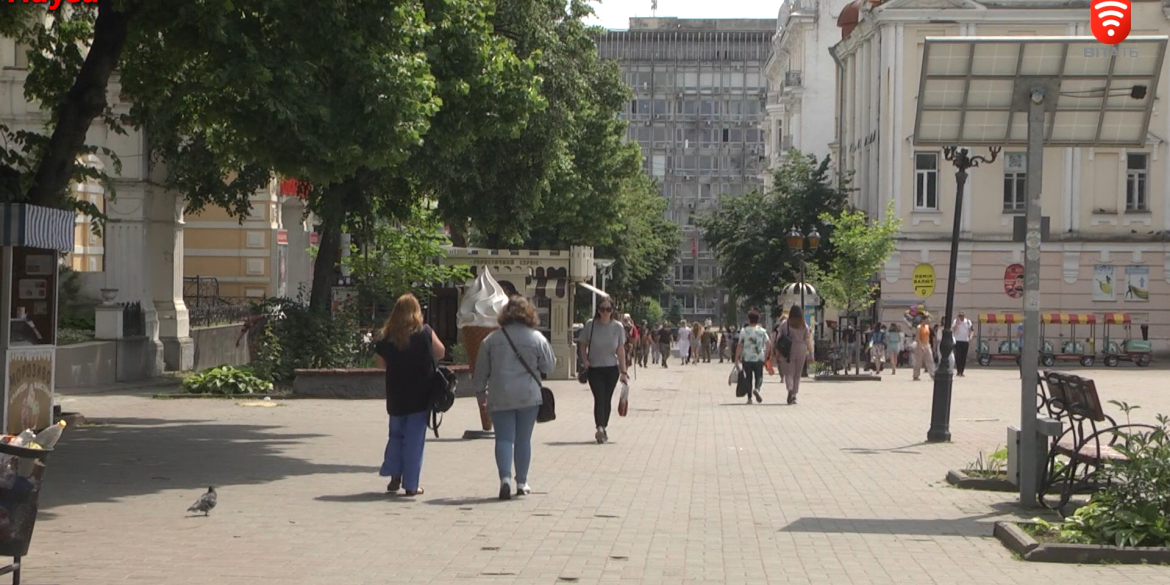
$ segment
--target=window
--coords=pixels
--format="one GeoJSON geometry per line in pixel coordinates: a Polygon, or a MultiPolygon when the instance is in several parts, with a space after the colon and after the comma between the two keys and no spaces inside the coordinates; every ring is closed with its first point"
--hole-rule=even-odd
{"type": "Polygon", "coordinates": [[[938,153],[915,153],[915,209],[932,210],[938,210],[938,153]]]}
{"type": "Polygon", "coordinates": [[[1127,155],[1126,202],[1126,211],[1148,211],[1148,153],[1132,153],[1127,155]]]}
{"type": "Polygon", "coordinates": [[[651,174],[656,177],[664,177],[667,169],[667,157],[663,154],[656,154],[652,156],[651,168],[651,174]]]}
{"type": "Polygon", "coordinates": [[[1008,153],[1005,157],[1003,208],[1004,212],[1021,212],[1026,210],[1026,155],[1022,153],[1008,153]]]}
{"type": "Polygon", "coordinates": [[[681,270],[682,282],[693,282],[695,279],[695,266],[691,265],[682,265],[681,270]]]}

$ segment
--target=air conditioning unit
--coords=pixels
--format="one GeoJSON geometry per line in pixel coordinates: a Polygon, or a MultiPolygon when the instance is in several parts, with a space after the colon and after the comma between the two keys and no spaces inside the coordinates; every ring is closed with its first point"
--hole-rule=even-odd
{"type": "Polygon", "coordinates": [[[646,126],[650,126],[652,125],[652,121],[650,120],[646,120],[643,124],[646,126]]]}
{"type": "Polygon", "coordinates": [[[689,175],[684,175],[683,174],[682,179],[688,181],[693,179],[693,176],[689,175]]]}

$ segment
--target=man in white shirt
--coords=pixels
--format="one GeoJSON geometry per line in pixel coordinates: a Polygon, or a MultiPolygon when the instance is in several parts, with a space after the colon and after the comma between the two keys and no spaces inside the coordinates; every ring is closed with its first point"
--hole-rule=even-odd
{"type": "Polygon", "coordinates": [[[956,367],[958,376],[963,377],[970,344],[970,338],[973,326],[971,321],[966,318],[963,311],[959,311],[958,315],[952,325],[952,331],[955,342],[954,354],[956,367]]]}

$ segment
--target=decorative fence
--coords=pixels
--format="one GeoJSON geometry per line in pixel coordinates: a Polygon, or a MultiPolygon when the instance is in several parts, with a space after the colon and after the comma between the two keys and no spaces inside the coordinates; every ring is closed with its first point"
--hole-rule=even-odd
{"type": "Polygon", "coordinates": [[[196,327],[245,322],[251,314],[254,299],[220,296],[218,279],[212,277],[184,277],[184,301],[188,308],[190,325],[196,327]]]}

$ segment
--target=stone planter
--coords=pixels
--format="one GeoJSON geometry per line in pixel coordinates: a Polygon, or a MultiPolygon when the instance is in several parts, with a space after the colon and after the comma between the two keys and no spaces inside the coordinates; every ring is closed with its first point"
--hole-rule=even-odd
{"type": "Polygon", "coordinates": [[[1123,564],[1170,564],[1170,547],[1135,547],[1127,548],[1105,545],[1090,545],[1055,543],[1040,543],[1016,523],[1000,521],[995,523],[994,534],[1007,548],[1020,555],[1024,561],[1037,562],[1082,564],[1100,563],[1123,564]]]}
{"type": "Polygon", "coordinates": [[[950,470],[946,476],[946,481],[950,484],[962,489],[969,489],[986,491],[1007,492],[1016,492],[1020,489],[1004,477],[1000,477],[992,478],[969,475],[963,471],[959,470],[950,470]]]}
{"type": "MultiPolygon", "coordinates": [[[[356,368],[352,369],[296,369],[293,385],[294,396],[304,398],[355,399],[385,399],[385,371],[375,368],[356,368]]],[[[467,365],[450,365],[449,368],[457,375],[457,397],[472,396],[470,369],[467,365]]]]}

